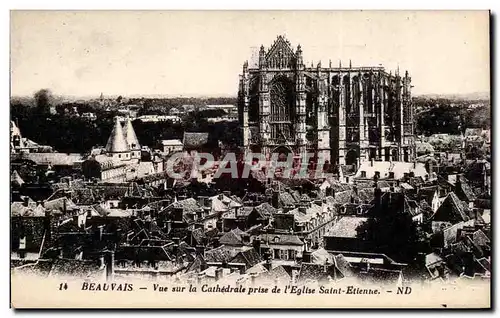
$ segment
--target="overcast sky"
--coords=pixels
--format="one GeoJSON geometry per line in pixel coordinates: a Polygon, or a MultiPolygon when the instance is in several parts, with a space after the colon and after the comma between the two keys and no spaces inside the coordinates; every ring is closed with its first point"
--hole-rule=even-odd
{"type": "Polygon", "coordinates": [[[376,66],[381,64],[388,69],[407,69],[412,76],[415,94],[436,94],[489,92],[489,12],[441,11],[433,12],[429,11],[403,12],[253,11],[163,12],[159,11],[137,12],[130,11],[112,12],[108,11],[80,12],[15,12],[11,13],[11,95],[31,95],[40,88],[48,88],[58,95],[90,96],[105,95],[150,95],[154,94],[196,96],[202,95],[219,96],[236,95],[243,61],[251,59],[252,51],[262,44],[268,49],[279,34],[285,35],[294,47],[301,43],[306,64],[320,60],[325,66],[331,58],[333,65],[348,64],[351,58],[353,66],[376,66]]]}

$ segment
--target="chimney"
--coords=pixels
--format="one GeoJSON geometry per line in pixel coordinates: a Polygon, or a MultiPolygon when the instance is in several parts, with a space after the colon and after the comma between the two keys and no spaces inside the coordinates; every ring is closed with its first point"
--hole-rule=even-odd
{"type": "Polygon", "coordinates": [[[198,196],[198,204],[203,207],[205,206],[205,197],[203,196],[198,196]]]}
{"type": "Polygon", "coordinates": [[[98,229],[98,240],[101,241],[102,241],[103,237],[104,226],[99,226],[98,229]]]}
{"type": "Polygon", "coordinates": [[[252,245],[256,252],[260,255],[261,255],[261,242],[260,238],[254,238],[253,242],[252,240],[252,245]]]}
{"type": "Polygon", "coordinates": [[[26,207],[28,207],[29,203],[29,197],[27,196],[26,195],[23,199],[23,205],[26,207]]]}
{"type": "Polygon", "coordinates": [[[370,164],[372,168],[374,165],[374,160],[373,157],[370,161],[370,164]]]}
{"type": "Polygon", "coordinates": [[[302,256],[302,262],[305,263],[311,263],[312,253],[309,251],[308,250],[304,250],[302,256]]]}
{"type": "Polygon", "coordinates": [[[204,257],[205,247],[204,245],[196,245],[196,254],[200,255],[204,257]]]}
{"type": "Polygon", "coordinates": [[[328,272],[328,267],[329,269],[330,264],[328,260],[328,258],[325,262],[324,266],[323,271],[325,274],[328,272]]]}
{"type": "Polygon", "coordinates": [[[274,208],[278,209],[279,207],[279,191],[275,190],[273,190],[272,199],[272,204],[271,204],[274,208]]]}
{"type": "Polygon", "coordinates": [[[267,271],[271,271],[272,269],[272,262],[271,258],[268,258],[263,265],[266,269],[267,271]]]}
{"type": "Polygon", "coordinates": [[[107,280],[111,280],[113,278],[114,270],[114,266],[115,258],[114,251],[111,251],[106,255],[104,257],[106,269],[106,278],[107,280]]]}
{"type": "Polygon", "coordinates": [[[47,210],[45,212],[44,226],[44,230],[46,237],[46,244],[50,244],[51,240],[52,229],[51,228],[52,218],[51,211],[47,210]]]}
{"type": "Polygon", "coordinates": [[[220,200],[223,200],[224,195],[222,194],[224,193],[220,193],[218,196],[219,201],[220,200]]]}
{"type": "Polygon", "coordinates": [[[413,169],[416,169],[417,163],[415,159],[413,162],[413,169]]]}
{"type": "Polygon", "coordinates": [[[257,274],[255,273],[251,273],[250,276],[251,281],[251,285],[255,285],[256,277],[257,274]]]}
{"type": "Polygon", "coordinates": [[[223,278],[224,274],[223,269],[222,267],[218,267],[215,271],[215,280],[217,281],[223,278]]]}
{"type": "Polygon", "coordinates": [[[67,199],[65,196],[63,199],[63,214],[66,215],[67,211],[67,199]]]}
{"type": "Polygon", "coordinates": [[[205,274],[203,273],[198,273],[197,279],[197,283],[200,284],[201,284],[205,276],[205,274]]]}
{"type": "Polygon", "coordinates": [[[366,273],[370,271],[370,263],[367,261],[363,261],[360,263],[361,271],[361,272],[365,272],[366,273]]]}
{"type": "Polygon", "coordinates": [[[333,198],[334,194],[334,191],[332,187],[327,187],[325,193],[326,196],[332,196],[333,198]]]}
{"type": "Polygon", "coordinates": [[[376,187],[374,191],[375,200],[375,204],[380,207],[382,204],[382,190],[378,187],[376,187]]]}

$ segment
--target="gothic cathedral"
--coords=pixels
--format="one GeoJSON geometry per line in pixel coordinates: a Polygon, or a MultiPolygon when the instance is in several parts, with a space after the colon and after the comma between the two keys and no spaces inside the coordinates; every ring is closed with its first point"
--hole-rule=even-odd
{"type": "Polygon", "coordinates": [[[322,67],[320,62],[317,66],[305,67],[303,60],[301,45],[295,51],[283,36],[279,36],[268,51],[261,45],[258,58],[258,64],[250,66],[247,61],[243,65],[243,72],[240,77],[238,100],[239,121],[243,131],[243,147],[246,152],[260,152],[268,156],[272,153],[292,153],[299,158],[309,152],[323,157],[326,162],[342,165],[357,165],[361,162],[369,160],[390,161],[413,161],[415,154],[415,145],[413,113],[411,98],[411,79],[406,71],[404,77],[400,76],[399,71],[387,73],[383,67],[343,67],[339,63],[338,67],[322,67]]]}

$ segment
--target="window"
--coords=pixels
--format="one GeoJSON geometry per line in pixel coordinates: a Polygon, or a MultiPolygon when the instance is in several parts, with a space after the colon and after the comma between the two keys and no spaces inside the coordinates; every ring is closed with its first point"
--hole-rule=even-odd
{"type": "Polygon", "coordinates": [[[121,154],[119,154],[118,157],[121,158],[121,154]]]}
{"type": "Polygon", "coordinates": [[[361,176],[362,178],[366,178],[366,171],[361,171],[361,176]]]}
{"type": "Polygon", "coordinates": [[[24,236],[20,238],[19,243],[19,247],[20,251],[22,249],[26,249],[26,236],[24,236]]]}
{"type": "Polygon", "coordinates": [[[395,176],[394,172],[389,172],[389,177],[390,179],[394,179],[395,177],[395,176]]]}

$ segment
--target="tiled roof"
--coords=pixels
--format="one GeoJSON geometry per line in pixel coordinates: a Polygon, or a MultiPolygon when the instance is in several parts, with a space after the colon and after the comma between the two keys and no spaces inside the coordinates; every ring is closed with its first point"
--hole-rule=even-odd
{"type": "Polygon", "coordinates": [[[241,262],[245,263],[247,268],[249,268],[261,262],[263,260],[262,259],[261,255],[257,253],[257,251],[253,248],[249,248],[245,250],[240,252],[235,256],[231,262],[241,262]]]}
{"type": "Polygon", "coordinates": [[[457,187],[456,187],[455,191],[458,197],[463,200],[468,202],[472,202],[477,198],[468,184],[468,181],[462,176],[460,176],[457,181],[456,183],[457,187]]]}
{"type": "Polygon", "coordinates": [[[492,205],[492,201],[489,199],[476,199],[474,202],[474,204],[476,208],[485,209],[491,209],[492,205]]]}
{"type": "Polygon", "coordinates": [[[177,139],[171,139],[167,140],[162,140],[161,143],[164,146],[181,146],[183,145],[181,140],[177,139]]]}
{"type": "Polygon", "coordinates": [[[359,202],[363,203],[367,203],[371,202],[374,198],[374,188],[366,188],[364,189],[358,190],[357,195],[359,202]]]}
{"type": "Polygon", "coordinates": [[[335,267],[339,270],[343,277],[350,277],[354,275],[354,274],[353,270],[349,262],[342,254],[337,254],[339,255],[335,255],[334,260],[335,267]]]}
{"type": "Polygon", "coordinates": [[[434,221],[451,221],[449,222],[458,221],[465,221],[469,220],[468,212],[468,208],[466,204],[465,204],[459,199],[455,193],[451,192],[448,195],[432,217],[434,221]]]}
{"type": "Polygon", "coordinates": [[[280,265],[273,268],[269,271],[268,272],[263,274],[264,278],[275,281],[281,281],[283,282],[290,281],[291,277],[281,264],[280,265]]]}
{"type": "Polygon", "coordinates": [[[334,262],[333,258],[335,257],[323,248],[321,248],[311,253],[311,262],[317,264],[324,264],[327,262],[331,264],[334,262]]]}
{"type": "Polygon", "coordinates": [[[261,234],[260,237],[262,244],[268,244],[266,243],[277,245],[290,245],[303,246],[304,244],[297,235],[287,234],[261,234]]]}
{"type": "Polygon", "coordinates": [[[419,189],[417,194],[419,198],[423,199],[430,205],[431,205],[435,195],[438,190],[438,186],[436,185],[437,186],[423,187],[419,189]]]}
{"type": "Polygon", "coordinates": [[[233,229],[232,231],[226,232],[219,240],[220,244],[231,246],[241,246],[242,244],[242,239],[241,235],[237,234],[233,229]]]}
{"type": "Polygon", "coordinates": [[[44,217],[45,215],[45,210],[41,205],[37,205],[25,206],[23,202],[13,202],[11,205],[11,216],[34,217],[44,217]]]}
{"type": "Polygon", "coordinates": [[[197,148],[206,145],[208,142],[208,138],[209,134],[208,133],[200,132],[184,132],[183,141],[184,148],[197,148]]]}
{"type": "Polygon", "coordinates": [[[365,272],[357,272],[357,276],[362,282],[380,284],[385,284],[383,285],[392,284],[396,284],[400,282],[400,278],[402,274],[402,270],[396,270],[380,268],[370,268],[370,270],[365,272]]]}
{"type": "Polygon", "coordinates": [[[56,259],[53,264],[49,273],[49,276],[67,276],[85,278],[90,277],[94,277],[98,276],[103,273],[103,270],[97,262],[80,260],[68,259],[56,259]]]}
{"type": "Polygon", "coordinates": [[[71,154],[63,153],[49,152],[47,153],[26,153],[18,155],[18,159],[30,160],[34,162],[39,165],[43,165],[62,166],[73,166],[76,162],[81,162],[84,160],[80,154],[71,154]]]}
{"type": "Polygon", "coordinates": [[[125,166],[125,163],[120,160],[116,159],[115,159],[104,154],[99,154],[101,155],[96,155],[88,159],[90,161],[94,161],[98,163],[102,171],[113,169],[125,166]]]}
{"type": "Polygon", "coordinates": [[[245,273],[248,274],[259,274],[267,272],[267,269],[260,263],[258,264],[257,264],[248,269],[245,273]]]}
{"type": "Polygon", "coordinates": [[[357,238],[357,228],[366,221],[369,219],[362,217],[356,217],[346,216],[341,218],[338,222],[334,224],[327,234],[324,236],[340,237],[347,238],[357,238]]]}
{"type": "Polygon", "coordinates": [[[480,246],[486,246],[490,244],[491,242],[490,240],[483,231],[479,230],[477,230],[477,231],[473,233],[473,237],[472,238],[474,242],[480,246]]]}
{"type": "Polygon", "coordinates": [[[205,261],[208,262],[228,262],[234,257],[234,253],[229,249],[224,246],[219,246],[219,247],[206,251],[205,252],[205,261]]]}
{"type": "Polygon", "coordinates": [[[17,171],[18,170],[14,170],[11,175],[11,183],[17,185],[17,186],[21,186],[25,183],[23,179],[21,177],[17,171]]]}
{"type": "Polygon", "coordinates": [[[301,212],[299,208],[294,209],[288,212],[289,213],[294,215],[295,217],[295,221],[299,223],[307,222],[308,221],[322,213],[322,207],[314,203],[312,203],[308,208],[307,206],[306,211],[305,213],[301,212]]]}
{"type": "Polygon", "coordinates": [[[198,229],[194,229],[192,232],[192,236],[195,241],[196,241],[195,244],[203,244],[203,243],[206,238],[205,234],[203,230],[204,229],[199,228],[198,229]]]}
{"type": "Polygon", "coordinates": [[[63,212],[64,210],[64,206],[66,203],[66,209],[68,210],[72,210],[77,208],[77,207],[72,200],[65,197],[60,198],[49,201],[44,202],[44,208],[47,210],[53,210],[63,212]]]}
{"type": "Polygon", "coordinates": [[[334,194],[334,197],[335,203],[342,205],[347,203],[351,202],[351,197],[353,197],[354,193],[354,191],[353,190],[349,190],[347,191],[339,192],[334,194]]]}
{"type": "Polygon", "coordinates": [[[296,204],[296,201],[292,195],[288,192],[283,192],[279,194],[279,200],[282,206],[291,206],[296,204]]]}
{"type": "Polygon", "coordinates": [[[377,171],[380,173],[380,178],[382,179],[389,178],[389,174],[390,172],[394,173],[394,179],[398,180],[403,178],[405,173],[413,172],[415,176],[425,177],[427,173],[424,163],[397,162],[383,161],[375,161],[373,162],[363,162],[360,166],[356,174],[355,173],[355,178],[361,178],[361,172],[365,173],[364,179],[372,179],[377,171]]]}
{"type": "Polygon", "coordinates": [[[269,203],[265,202],[255,207],[256,212],[257,212],[264,218],[268,218],[272,217],[273,214],[277,213],[277,209],[270,205],[269,203]]]}
{"type": "Polygon", "coordinates": [[[342,183],[337,180],[333,178],[328,178],[326,181],[329,185],[334,191],[336,194],[336,192],[340,192],[350,190],[352,189],[352,186],[350,184],[342,183]]]}
{"type": "Polygon", "coordinates": [[[302,282],[311,281],[325,281],[331,279],[340,278],[341,274],[334,264],[327,265],[320,264],[302,263],[300,268],[298,277],[298,281],[302,282]]]}
{"type": "Polygon", "coordinates": [[[192,198],[186,198],[188,199],[181,200],[173,203],[172,206],[174,208],[182,208],[183,210],[183,214],[196,214],[196,212],[203,211],[203,209],[196,199],[192,198]]]}
{"type": "Polygon", "coordinates": [[[434,265],[434,264],[442,262],[443,260],[438,254],[434,253],[430,253],[425,256],[425,265],[428,266],[434,265]]]}
{"type": "Polygon", "coordinates": [[[221,199],[219,195],[214,196],[210,197],[212,209],[213,212],[225,212],[232,208],[241,207],[242,205],[241,203],[223,194],[221,199]]]}

